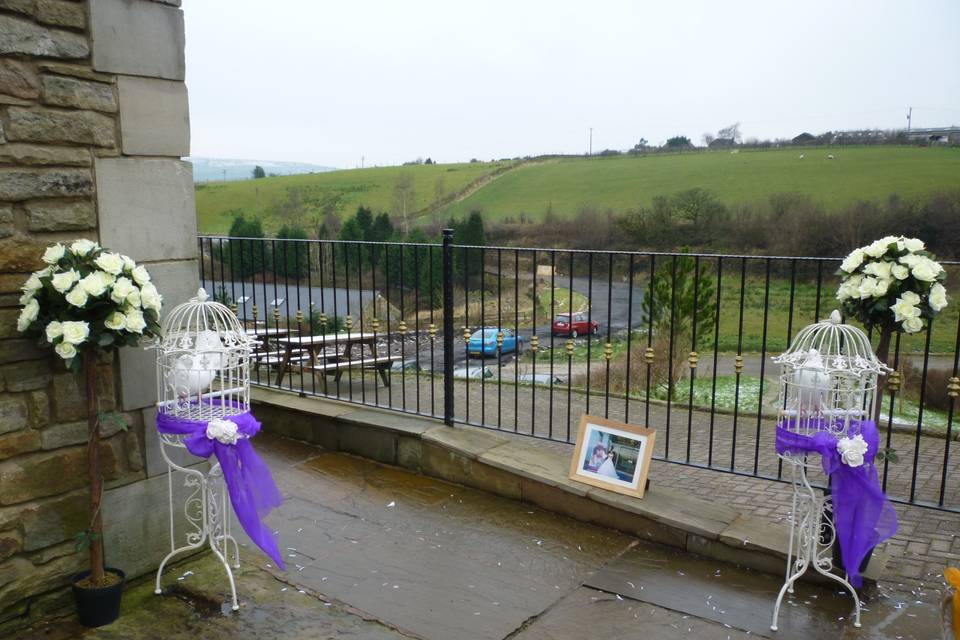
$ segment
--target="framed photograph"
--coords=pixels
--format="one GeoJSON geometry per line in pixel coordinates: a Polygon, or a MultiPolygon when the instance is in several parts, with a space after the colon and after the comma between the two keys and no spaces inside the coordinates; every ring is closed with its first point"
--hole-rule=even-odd
{"type": "Polygon", "coordinates": [[[592,416],[584,415],[581,419],[573,459],[571,463],[570,479],[627,495],[643,498],[654,445],[655,430],[592,416]]]}

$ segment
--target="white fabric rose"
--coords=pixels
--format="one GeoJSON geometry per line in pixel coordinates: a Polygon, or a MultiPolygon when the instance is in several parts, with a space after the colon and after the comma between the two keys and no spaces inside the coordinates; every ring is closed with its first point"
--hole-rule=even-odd
{"type": "Polygon", "coordinates": [[[858,294],[861,299],[868,299],[874,296],[878,279],[868,276],[863,279],[858,289],[858,294]]]}
{"type": "Polygon", "coordinates": [[[948,302],[946,296],[946,291],[943,285],[939,283],[935,283],[931,288],[928,299],[928,302],[931,308],[935,313],[940,311],[948,305],[948,302]]]}
{"type": "Polygon", "coordinates": [[[925,260],[916,264],[912,269],[913,276],[918,280],[926,282],[932,282],[936,280],[937,275],[939,272],[936,267],[936,263],[930,260],[926,259],[925,260]]]}
{"type": "Polygon", "coordinates": [[[113,312],[108,316],[104,322],[104,326],[108,329],[116,331],[120,331],[126,328],[127,324],[126,317],[122,312],[113,312]]]}
{"type": "Polygon", "coordinates": [[[77,355],[77,349],[73,344],[64,341],[55,346],[55,352],[65,360],[69,361],[70,360],[77,355]]]}
{"type": "Polygon", "coordinates": [[[904,292],[895,302],[890,308],[894,315],[896,322],[900,322],[907,318],[920,317],[920,311],[917,306],[918,301],[914,301],[906,295],[913,292],[911,292],[904,292]]]}
{"type": "Polygon", "coordinates": [[[86,340],[89,335],[89,326],[87,322],[83,321],[66,321],[62,323],[62,331],[63,341],[75,345],[81,344],[86,340]]]}
{"type": "Polygon", "coordinates": [[[896,264],[891,267],[891,272],[892,276],[899,280],[904,280],[909,276],[910,272],[909,268],[900,264],[896,264]]]}
{"type": "Polygon", "coordinates": [[[875,276],[879,279],[889,279],[891,276],[891,272],[893,264],[892,262],[882,261],[876,261],[868,264],[864,267],[864,273],[875,276]]]}
{"type": "Polygon", "coordinates": [[[924,250],[925,246],[924,242],[922,240],[914,238],[907,238],[903,237],[901,241],[905,249],[911,252],[915,252],[924,250]]]}
{"type": "Polygon", "coordinates": [[[21,288],[25,292],[35,292],[40,290],[44,287],[37,272],[30,275],[21,288]]]}
{"type": "Polygon", "coordinates": [[[78,283],[65,297],[67,302],[72,305],[79,308],[83,308],[86,304],[88,300],[88,295],[78,283]]]}
{"type": "Polygon", "coordinates": [[[114,275],[118,275],[122,273],[124,268],[124,262],[122,257],[118,254],[104,252],[94,260],[95,264],[101,269],[106,272],[114,275]]]}
{"type": "Polygon", "coordinates": [[[142,286],[140,293],[142,306],[146,309],[151,309],[159,312],[162,304],[162,297],[152,283],[148,282],[142,286]]]}
{"type": "Polygon", "coordinates": [[[150,276],[146,268],[141,265],[136,267],[132,270],[131,274],[134,280],[138,285],[142,286],[151,281],[150,276]]]}
{"type": "Polygon", "coordinates": [[[139,290],[135,289],[125,299],[126,304],[134,308],[139,308],[141,305],[141,295],[139,290]]]}
{"type": "Polygon", "coordinates": [[[113,276],[102,271],[95,271],[86,276],[79,281],[79,285],[85,290],[88,295],[95,297],[102,296],[113,283],[113,276]]]}
{"type": "Polygon", "coordinates": [[[73,269],[56,274],[51,278],[52,285],[59,293],[64,293],[70,289],[80,278],[79,273],[73,269]]]}
{"type": "Polygon", "coordinates": [[[113,286],[111,293],[111,300],[119,304],[123,304],[126,300],[128,296],[136,290],[135,286],[129,278],[125,277],[118,277],[113,286]]]}
{"type": "Polygon", "coordinates": [[[921,331],[924,325],[921,317],[917,316],[913,317],[908,317],[903,320],[902,325],[906,333],[915,333],[921,331]]]}
{"type": "Polygon", "coordinates": [[[913,254],[908,254],[900,257],[898,260],[901,264],[911,267],[926,259],[922,256],[913,254]]]}
{"type": "Polygon", "coordinates": [[[54,265],[58,263],[60,259],[64,256],[66,250],[63,244],[58,243],[46,249],[41,259],[48,264],[54,265]]]}
{"type": "Polygon", "coordinates": [[[19,316],[17,324],[17,328],[19,332],[23,332],[27,330],[31,324],[35,321],[39,313],[39,303],[34,299],[30,299],[22,310],[19,316]]]}
{"type": "Polygon", "coordinates": [[[53,343],[55,339],[63,335],[62,323],[59,321],[52,321],[46,326],[45,331],[48,342],[53,343]]]}
{"type": "Polygon", "coordinates": [[[864,459],[868,446],[862,435],[858,434],[852,437],[845,437],[838,440],[837,445],[837,449],[843,463],[851,467],[861,467],[864,463],[864,459]]]}
{"type": "Polygon", "coordinates": [[[850,253],[841,264],[841,269],[848,273],[852,272],[862,264],[864,258],[864,254],[863,250],[858,248],[850,253]]]}
{"type": "Polygon", "coordinates": [[[864,248],[864,253],[873,258],[878,258],[884,255],[888,250],[890,244],[896,241],[896,239],[890,240],[887,238],[883,238],[872,243],[864,248]]]}
{"type": "Polygon", "coordinates": [[[236,423],[228,420],[217,418],[207,423],[206,435],[208,439],[216,440],[224,444],[233,445],[239,440],[238,428],[236,423]]]}
{"type": "Polygon", "coordinates": [[[27,304],[31,300],[35,297],[36,292],[31,290],[27,290],[29,291],[24,291],[19,300],[19,304],[22,306],[27,304]]]}
{"type": "Polygon", "coordinates": [[[94,250],[99,248],[99,244],[87,239],[79,239],[71,244],[70,249],[71,252],[78,256],[85,256],[94,250]]]}
{"type": "Polygon", "coordinates": [[[146,327],[146,323],[142,312],[137,309],[131,309],[126,311],[125,315],[126,317],[126,330],[136,333],[142,333],[146,327]]]}
{"type": "Polygon", "coordinates": [[[120,254],[120,256],[124,264],[123,268],[125,272],[130,272],[137,266],[134,260],[128,256],[120,254]]]}

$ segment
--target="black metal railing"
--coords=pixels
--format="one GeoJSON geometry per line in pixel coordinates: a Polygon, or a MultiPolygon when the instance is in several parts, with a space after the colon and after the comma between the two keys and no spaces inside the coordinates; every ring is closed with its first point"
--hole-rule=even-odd
{"type": "MultiPolygon", "coordinates": [[[[674,253],[649,253],[458,245],[448,230],[440,243],[388,243],[241,238],[199,237],[201,284],[236,312],[258,344],[252,374],[254,384],[343,400],[572,444],[580,415],[586,413],[643,424],[659,430],[654,456],[667,462],[782,481],[783,470],[773,448],[778,381],[768,359],[784,350],[800,327],[828,315],[835,305],[839,259],[674,253]]],[[[882,432],[884,455],[878,466],[885,489],[894,501],[960,512],[960,462],[954,454],[960,332],[960,316],[953,302],[924,333],[896,337],[890,362],[898,374],[885,399],[882,432]]],[[[955,283],[960,275],[960,262],[943,262],[955,283]]]]}

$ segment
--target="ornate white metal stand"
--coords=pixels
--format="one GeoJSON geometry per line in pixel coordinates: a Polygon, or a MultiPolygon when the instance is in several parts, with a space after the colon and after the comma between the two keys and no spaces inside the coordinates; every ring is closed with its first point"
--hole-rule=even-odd
{"type": "MultiPolygon", "coordinates": [[[[838,438],[846,437],[852,422],[871,419],[876,396],[878,376],[888,368],[875,357],[868,337],[858,328],[842,324],[839,311],[833,311],[829,319],[806,327],[799,332],[787,351],[774,359],[781,366],[779,402],[781,427],[799,436],[810,437],[823,430],[838,438]]],[[[811,485],[807,472],[820,467],[820,456],[816,454],[786,453],[779,456],[791,473],[793,496],[785,581],[778,594],[774,608],[771,629],[777,631],[779,613],[785,594],[794,592],[794,584],[807,571],[811,569],[838,583],[851,593],[854,601],[854,627],[860,627],[861,602],[849,579],[833,573],[832,549],[837,537],[831,514],[832,498],[811,485]]]]}
{"type": "Polygon", "coordinates": [[[179,436],[159,434],[162,455],[168,466],[169,516],[169,527],[171,550],[162,561],[156,574],[155,593],[162,594],[161,577],[165,566],[176,555],[200,548],[206,543],[221,562],[226,572],[231,590],[232,610],[239,610],[236,589],[236,585],[228,556],[232,544],[233,569],[240,569],[238,541],[231,535],[230,503],[218,462],[211,462],[207,473],[181,466],[171,460],[167,453],[167,447],[184,447],[179,436]],[[186,543],[178,548],[175,529],[174,472],[184,473],[184,486],[193,489],[184,502],[183,512],[188,526],[184,538],[186,543]]]}
{"type": "Polygon", "coordinates": [[[790,469],[793,488],[793,500],[791,514],[791,527],[786,568],[786,577],[775,602],[771,630],[776,631],[778,627],[778,618],[783,598],[787,593],[794,594],[794,584],[809,568],[837,582],[851,593],[855,604],[854,625],[859,629],[861,605],[858,594],[847,578],[833,573],[832,548],[837,538],[833,522],[827,515],[825,507],[833,500],[810,484],[806,472],[808,462],[806,457],[780,456],[790,469]]]}
{"type": "MultiPolygon", "coordinates": [[[[161,340],[157,346],[158,409],[174,417],[192,421],[209,422],[245,411],[249,405],[249,367],[252,344],[236,316],[225,305],[209,300],[205,290],[200,289],[196,297],[172,310],[164,323],[161,340]]],[[[185,449],[184,436],[159,433],[161,453],[168,467],[170,551],[160,564],[156,575],[155,594],[161,594],[161,577],[165,566],[176,555],[208,545],[225,569],[230,585],[233,610],[239,610],[233,569],[239,569],[239,546],[231,531],[231,507],[220,464],[211,458],[208,472],[186,467],[173,461],[170,452],[185,449]],[[191,490],[183,506],[186,528],[182,546],[177,546],[174,497],[174,474],[183,474],[184,486],[191,490]],[[232,569],[228,558],[232,555],[232,569]]]]}

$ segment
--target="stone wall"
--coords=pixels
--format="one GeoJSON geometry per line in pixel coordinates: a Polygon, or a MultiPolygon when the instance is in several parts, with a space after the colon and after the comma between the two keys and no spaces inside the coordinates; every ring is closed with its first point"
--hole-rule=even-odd
{"type": "MultiPolygon", "coordinates": [[[[0,630],[64,606],[70,574],[85,567],[87,554],[74,552],[73,536],[87,526],[85,476],[85,402],[80,381],[47,352],[16,333],[19,288],[29,271],[41,268],[40,256],[47,245],[86,236],[147,264],[168,308],[190,296],[197,286],[196,229],[191,166],[179,159],[189,154],[189,128],[183,54],[183,17],[178,0],[0,0],[0,630]]],[[[156,392],[152,354],[129,348],[101,365],[101,405],[122,413],[130,429],[104,428],[102,457],[107,490],[104,497],[105,547],[108,563],[136,576],[155,568],[169,542],[157,545],[166,533],[166,482],[152,430],[152,408],[156,392]]]]}

